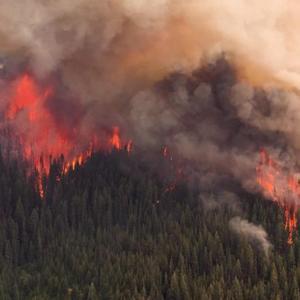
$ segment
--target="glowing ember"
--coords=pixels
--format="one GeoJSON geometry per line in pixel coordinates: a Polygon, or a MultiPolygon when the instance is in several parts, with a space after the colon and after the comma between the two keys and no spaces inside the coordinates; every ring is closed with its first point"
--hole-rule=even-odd
{"type": "Polygon", "coordinates": [[[171,165],[173,169],[175,176],[171,182],[169,183],[165,189],[165,193],[171,192],[175,190],[176,187],[183,177],[183,169],[176,164],[174,160],[173,162],[173,157],[168,147],[166,146],[164,146],[162,150],[162,153],[163,157],[171,162],[171,165]]]}
{"type": "Polygon", "coordinates": [[[121,148],[121,146],[120,131],[118,127],[113,127],[113,133],[112,137],[110,141],[111,144],[115,149],[120,150],[121,148]]]}
{"type": "Polygon", "coordinates": [[[163,155],[164,157],[168,157],[168,149],[166,145],[163,149],[163,155]]]}
{"type": "Polygon", "coordinates": [[[288,239],[288,243],[290,244],[294,241],[292,239],[294,230],[297,228],[297,223],[296,214],[299,208],[300,188],[300,183],[296,176],[297,175],[286,175],[280,167],[278,163],[273,160],[269,155],[265,149],[260,150],[260,160],[258,165],[256,169],[257,178],[257,182],[262,189],[265,195],[270,198],[280,206],[284,211],[285,223],[285,227],[289,234],[288,239]]]}
{"type": "Polygon", "coordinates": [[[128,153],[131,153],[133,149],[133,141],[131,140],[130,139],[126,145],[126,149],[128,153]]]}
{"type": "Polygon", "coordinates": [[[173,159],[173,158],[168,147],[166,146],[164,146],[162,152],[162,153],[165,158],[170,160],[171,162],[173,159]]]}
{"type": "Polygon", "coordinates": [[[92,152],[92,151],[90,148],[88,151],[81,153],[77,156],[75,157],[71,160],[66,162],[63,169],[63,173],[65,174],[69,171],[71,170],[75,170],[76,165],[80,166],[91,156],[92,152]]]}

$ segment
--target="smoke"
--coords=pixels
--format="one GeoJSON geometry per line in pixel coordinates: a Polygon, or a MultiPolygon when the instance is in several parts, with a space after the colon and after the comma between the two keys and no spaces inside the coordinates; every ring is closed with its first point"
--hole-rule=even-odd
{"type": "Polygon", "coordinates": [[[214,63],[208,65],[189,75],[177,74],[171,76],[155,86],[138,93],[131,99],[130,115],[131,131],[134,135],[134,140],[138,140],[140,145],[148,149],[160,145],[166,144],[179,157],[185,159],[185,165],[190,165],[190,169],[194,170],[193,176],[197,176],[201,186],[211,190],[220,181],[226,180],[230,181],[235,180],[242,183],[244,187],[251,190],[255,189],[255,168],[260,147],[265,146],[275,150],[287,144],[287,137],[284,131],[277,128],[272,128],[266,125],[284,120],[288,121],[289,116],[285,114],[287,110],[282,109],[279,116],[272,116],[272,110],[279,110],[269,99],[274,99],[268,93],[254,88],[245,83],[241,84],[238,80],[236,72],[222,56],[214,63]],[[271,112],[265,113],[264,101],[271,106],[271,112]]]}
{"type": "Polygon", "coordinates": [[[241,208],[239,199],[237,195],[231,192],[225,191],[224,191],[217,193],[213,194],[203,193],[201,194],[200,199],[203,205],[203,208],[206,212],[211,211],[216,211],[226,209],[231,211],[232,213],[239,214],[242,212],[242,208],[241,208]]]}
{"type": "Polygon", "coordinates": [[[230,220],[229,226],[230,225],[231,230],[242,236],[252,242],[258,244],[268,257],[268,254],[272,246],[270,242],[268,240],[268,236],[266,232],[262,226],[258,226],[254,224],[249,222],[246,220],[239,217],[235,217],[230,220]]]}
{"type": "MultiPolygon", "coordinates": [[[[1,108],[7,106],[11,99],[11,89],[16,85],[15,79],[22,71],[33,73],[39,85],[39,96],[50,84],[55,92],[44,100],[42,112],[53,126],[52,137],[63,136],[63,140],[72,137],[72,142],[77,145],[86,144],[96,135],[105,136],[105,132],[114,126],[119,126],[125,138],[133,140],[137,148],[152,150],[167,145],[178,161],[182,160],[190,177],[207,190],[225,181],[236,181],[249,190],[256,191],[255,167],[260,147],[266,147],[275,159],[281,161],[285,170],[297,170],[300,156],[300,130],[298,125],[300,118],[299,94],[297,90],[300,85],[300,67],[298,59],[300,53],[299,22],[299,4],[292,0],[247,1],[243,0],[223,1],[214,0],[210,1],[156,0],[150,2],[143,0],[50,0],[31,0],[17,1],[13,4],[0,0],[0,38],[1,88],[1,108]]],[[[17,130],[30,131],[25,118],[20,116],[12,122],[17,130]]],[[[52,145],[57,143],[53,137],[52,145]]],[[[33,139],[35,130],[31,130],[33,139]]]]}
{"type": "Polygon", "coordinates": [[[0,19],[1,51],[27,56],[36,72],[41,75],[61,68],[66,83],[87,97],[96,97],[106,95],[101,92],[104,84],[106,93],[114,88],[127,86],[130,81],[133,89],[138,80],[144,84],[158,80],[174,70],[192,70],[208,57],[221,52],[231,53],[235,62],[242,73],[255,81],[260,82],[265,79],[282,81],[293,86],[299,84],[299,63],[300,41],[297,33],[299,26],[299,2],[292,0],[268,0],[263,2],[256,0],[250,3],[244,0],[224,1],[213,0],[208,3],[202,1],[164,0],[147,1],[143,0],[106,0],[102,1],[92,0],[60,0],[56,1],[34,0],[18,1],[12,5],[4,0],[0,0],[0,19]]]}

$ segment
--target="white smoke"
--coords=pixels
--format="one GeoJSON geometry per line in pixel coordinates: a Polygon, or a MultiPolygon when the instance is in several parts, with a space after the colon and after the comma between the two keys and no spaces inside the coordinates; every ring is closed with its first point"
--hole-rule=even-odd
{"type": "Polygon", "coordinates": [[[262,226],[253,224],[246,220],[239,217],[235,217],[231,219],[229,224],[231,229],[238,234],[249,240],[251,242],[257,243],[265,253],[267,256],[272,246],[270,242],[268,240],[268,236],[266,232],[262,226]]]}

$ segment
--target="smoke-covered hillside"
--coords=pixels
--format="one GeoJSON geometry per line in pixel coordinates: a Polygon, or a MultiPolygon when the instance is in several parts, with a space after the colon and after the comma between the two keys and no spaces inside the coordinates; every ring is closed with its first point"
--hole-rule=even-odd
{"type": "Polygon", "coordinates": [[[300,198],[300,39],[300,6],[296,0],[222,0],[152,0],[30,0],[16,1],[0,0],[0,299],[299,299],[300,269],[299,218],[300,198]]]}

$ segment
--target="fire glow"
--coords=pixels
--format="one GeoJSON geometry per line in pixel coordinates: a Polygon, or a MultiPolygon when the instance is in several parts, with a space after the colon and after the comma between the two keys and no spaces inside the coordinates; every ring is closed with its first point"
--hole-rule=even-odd
{"type": "MultiPolygon", "coordinates": [[[[94,150],[119,151],[123,149],[130,153],[133,148],[132,140],[122,140],[121,135],[121,129],[113,123],[109,129],[105,129],[106,135],[97,135],[97,131],[90,132],[90,140],[85,138],[82,143],[77,128],[69,128],[59,123],[47,105],[55,94],[55,89],[50,85],[42,86],[29,74],[25,73],[17,78],[12,85],[9,100],[4,114],[5,120],[8,124],[12,123],[16,134],[20,141],[24,158],[32,162],[37,174],[37,189],[42,199],[45,195],[45,189],[42,178],[49,175],[52,160],[63,155],[63,164],[61,173],[57,178],[57,182],[70,171],[84,164],[92,154],[94,150]]],[[[288,232],[288,244],[293,243],[293,234],[297,227],[297,220],[296,215],[299,207],[300,189],[300,183],[296,175],[291,175],[283,170],[278,162],[272,159],[266,150],[262,149],[260,153],[260,159],[256,169],[256,180],[265,195],[273,200],[284,210],[285,227],[288,232]]],[[[162,154],[166,161],[170,162],[174,177],[166,187],[165,192],[172,192],[184,176],[182,166],[178,165],[177,159],[174,159],[169,147],[165,146],[162,150],[162,154]]]]}
{"type": "Polygon", "coordinates": [[[256,169],[257,182],[267,197],[270,198],[280,206],[284,211],[285,223],[285,227],[288,232],[288,243],[291,244],[293,243],[293,233],[297,227],[297,219],[296,215],[299,208],[300,188],[300,182],[296,175],[292,174],[286,175],[283,171],[278,162],[273,160],[265,149],[261,149],[260,154],[260,160],[258,165],[256,169]]]}
{"type": "Polygon", "coordinates": [[[51,162],[52,158],[57,158],[63,154],[64,159],[64,163],[62,171],[64,175],[70,170],[74,170],[77,165],[82,165],[91,155],[93,151],[102,149],[109,150],[115,149],[118,150],[125,149],[130,153],[132,150],[132,141],[125,142],[121,140],[119,127],[113,126],[106,139],[101,141],[95,133],[87,145],[83,144],[76,148],[77,144],[77,135],[76,128],[68,129],[57,122],[47,106],[47,102],[53,96],[54,90],[51,86],[42,88],[30,74],[24,74],[15,80],[10,96],[9,102],[5,112],[5,119],[8,124],[13,124],[14,133],[20,141],[23,154],[25,159],[32,162],[38,174],[38,187],[41,198],[43,198],[45,194],[42,183],[42,176],[49,174],[51,162]]]}

